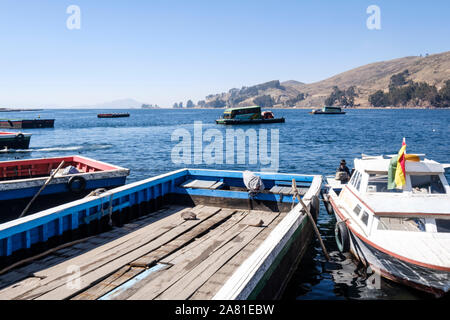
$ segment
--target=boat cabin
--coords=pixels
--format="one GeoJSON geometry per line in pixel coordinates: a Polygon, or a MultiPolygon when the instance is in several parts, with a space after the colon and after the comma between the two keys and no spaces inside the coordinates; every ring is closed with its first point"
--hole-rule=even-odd
{"type": "Polygon", "coordinates": [[[257,106],[252,106],[248,107],[230,108],[229,108],[224,111],[223,119],[238,119],[245,120],[256,119],[260,119],[261,117],[261,107],[257,106]]]}
{"type": "Polygon", "coordinates": [[[390,158],[376,157],[365,157],[361,159],[355,159],[355,169],[348,184],[342,190],[339,197],[349,208],[353,217],[368,234],[374,230],[389,230],[427,232],[450,232],[450,188],[444,174],[444,169],[441,164],[433,160],[425,159],[418,162],[406,161],[406,185],[401,189],[388,189],[388,171],[390,158]]]}

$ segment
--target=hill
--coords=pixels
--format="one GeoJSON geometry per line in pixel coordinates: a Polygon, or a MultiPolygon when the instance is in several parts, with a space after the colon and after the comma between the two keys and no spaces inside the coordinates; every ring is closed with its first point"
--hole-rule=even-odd
{"type": "Polygon", "coordinates": [[[205,100],[199,102],[199,106],[216,107],[222,107],[226,105],[239,106],[258,104],[262,106],[289,107],[321,107],[333,91],[335,86],[342,90],[346,90],[354,86],[356,93],[354,100],[354,105],[367,106],[371,105],[368,100],[369,96],[379,90],[387,92],[392,76],[408,70],[407,81],[418,82],[424,82],[437,88],[439,91],[444,85],[446,80],[450,80],[450,51],[423,57],[413,56],[370,64],[353,69],[318,82],[307,84],[293,80],[282,82],[276,80],[253,86],[239,89],[232,89],[226,93],[216,94],[207,96],[205,100]]]}

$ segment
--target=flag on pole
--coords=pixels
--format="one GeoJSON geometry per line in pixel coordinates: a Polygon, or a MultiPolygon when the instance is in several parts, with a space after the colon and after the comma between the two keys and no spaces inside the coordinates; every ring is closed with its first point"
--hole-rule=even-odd
{"type": "Polygon", "coordinates": [[[405,138],[403,138],[402,147],[398,153],[397,158],[397,165],[395,173],[395,180],[396,188],[400,189],[404,188],[403,187],[406,183],[406,171],[405,167],[406,161],[406,147],[405,138]]]}
{"type": "Polygon", "coordinates": [[[406,155],[406,146],[405,138],[403,138],[402,146],[397,155],[391,159],[388,171],[388,189],[391,190],[397,188],[401,190],[406,183],[406,161],[420,161],[420,158],[416,155],[406,155]]]}

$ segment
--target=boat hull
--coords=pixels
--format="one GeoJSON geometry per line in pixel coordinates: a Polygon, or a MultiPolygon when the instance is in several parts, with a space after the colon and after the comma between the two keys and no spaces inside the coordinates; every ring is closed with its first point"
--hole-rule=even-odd
{"type": "Polygon", "coordinates": [[[324,112],[320,110],[318,111],[313,111],[308,113],[313,114],[324,114],[328,115],[332,114],[337,115],[342,115],[347,113],[345,112],[324,112]]]}
{"type": "Polygon", "coordinates": [[[245,120],[237,119],[220,119],[216,120],[216,124],[230,125],[247,124],[257,124],[278,123],[284,123],[286,119],[282,118],[277,118],[273,119],[243,119],[245,120]]]}
{"type": "Polygon", "coordinates": [[[6,149],[4,148],[13,149],[28,149],[30,143],[31,137],[30,135],[26,135],[22,137],[17,136],[19,135],[13,135],[15,136],[1,137],[0,135],[0,149],[6,149]]]}
{"type": "Polygon", "coordinates": [[[45,128],[53,128],[54,126],[54,119],[36,119],[34,120],[0,120],[0,128],[18,129],[22,129],[22,128],[26,129],[45,128]]]}
{"type": "Polygon", "coordinates": [[[117,118],[130,117],[130,114],[98,114],[97,117],[100,118],[117,118]]]}
{"type": "MultiPolygon", "coordinates": [[[[439,297],[449,292],[450,288],[450,272],[443,270],[438,270],[425,267],[400,258],[377,246],[362,236],[353,232],[351,228],[347,225],[349,231],[350,245],[350,252],[355,258],[367,267],[369,267],[383,277],[393,281],[434,295],[439,297]]],[[[332,198],[331,203],[338,223],[343,223],[345,217],[336,205],[332,198]]]]}
{"type": "Polygon", "coordinates": [[[292,233],[287,236],[286,240],[283,244],[279,253],[275,255],[270,269],[268,268],[261,279],[250,294],[246,299],[253,300],[259,300],[280,299],[289,281],[301,262],[314,236],[313,233],[313,227],[306,215],[302,215],[298,220],[292,229],[292,233]]]}

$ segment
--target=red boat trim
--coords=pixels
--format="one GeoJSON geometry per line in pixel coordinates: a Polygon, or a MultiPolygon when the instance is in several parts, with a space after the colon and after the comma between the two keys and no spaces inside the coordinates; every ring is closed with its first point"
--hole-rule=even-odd
{"type": "Polygon", "coordinates": [[[358,196],[346,185],[345,188],[363,204],[375,215],[378,216],[383,216],[388,215],[393,216],[391,215],[408,216],[446,216],[450,215],[450,212],[446,213],[430,213],[410,212],[377,212],[374,210],[368,205],[358,196]]]}
{"type": "Polygon", "coordinates": [[[70,156],[68,157],[49,158],[39,159],[34,159],[0,162],[0,178],[6,178],[17,177],[17,179],[30,178],[41,175],[48,175],[51,169],[55,169],[64,159],[67,165],[73,165],[84,173],[99,172],[103,171],[104,172],[122,169],[122,168],[102,162],[79,156],[70,156]]]}
{"type": "MultiPolygon", "coordinates": [[[[350,226],[349,220],[345,221],[345,223],[350,230],[362,241],[371,246],[384,253],[392,256],[400,260],[413,264],[427,268],[437,270],[443,271],[450,272],[450,267],[443,267],[425,263],[404,257],[402,256],[387,250],[377,245],[358,233],[355,229],[350,226]]],[[[332,198],[330,196],[330,201],[335,211],[343,222],[346,218],[340,211],[332,198]]]]}

